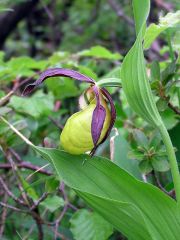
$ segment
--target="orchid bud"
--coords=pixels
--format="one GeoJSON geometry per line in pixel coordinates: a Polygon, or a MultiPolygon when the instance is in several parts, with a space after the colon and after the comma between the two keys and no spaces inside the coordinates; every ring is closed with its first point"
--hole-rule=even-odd
{"type": "Polygon", "coordinates": [[[27,86],[24,91],[22,95],[26,95],[33,91],[33,89],[42,83],[46,79],[50,77],[55,77],[60,76],[67,77],[81,81],[91,84],[91,86],[86,92],[86,99],[84,99],[84,102],[82,105],[82,110],[74,114],[68,119],[62,132],[60,138],[61,145],[63,146],[64,150],[72,154],[81,154],[91,150],[91,155],[93,155],[95,151],[100,144],[104,142],[109,135],[112,128],[114,124],[116,116],[116,112],[111,96],[108,91],[104,88],[99,88],[96,84],[94,80],[84,75],[73,70],[66,69],[60,68],[53,68],[45,71],[41,74],[39,79],[34,83],[27,86]],[[88,101],[88,104],[84,103],[88,101]],[[108,102],[110,106],[110,110],[108,104],[108,102]]]}

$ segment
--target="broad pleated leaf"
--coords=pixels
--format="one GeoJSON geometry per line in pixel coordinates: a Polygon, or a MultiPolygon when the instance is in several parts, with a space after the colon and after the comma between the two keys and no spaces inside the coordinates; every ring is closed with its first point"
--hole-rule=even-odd
{"type": "Polygon", "coordinates": [[[141,182],[137,180],[122,169],[117,166],[107,159],[99,157],[90,158],[89,156],[85,155],[74,156],[55,149],[48,149],[36,147],[36,149],[43,157],[52,162],[55,169],[61,180],[63,180],[68,186],[73,188],[89,205],[126,236],[132,240],[160,240],[171,239],[178,240],[180,235],[180,218],[176,202],[152,185],[141,182]]]}
{"type": "Polygon", "coordinates": [[[143,48],[142,44],[145,27],[146,20],[149,13],[150,5],[150,0],[145,0],[141,1],[141,8],[139,4],[139,0],[133,0],[133,7],[135,19],[136,27],[137,38],[133,46],[124,59],[122,66],[121,71],[122,86],[125,93],[128,101],[133,110],[137,112],[140,116],[150,123],[156,127],[162,125],[162,121],[157,109],[151,90],[146,71],[145,62],[143,52],[143,48]]]}

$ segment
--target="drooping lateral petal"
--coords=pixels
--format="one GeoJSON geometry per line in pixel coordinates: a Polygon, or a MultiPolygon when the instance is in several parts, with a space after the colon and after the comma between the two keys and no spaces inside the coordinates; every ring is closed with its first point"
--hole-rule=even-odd
{"type": "Polygon", "coordinates": [[[110,103],[111,111],[111,121],[107,132],[101,143],[103,143],[109,135],[114,124],[116,119],[116,112],[112,97],[111,96],[109,92],[104,88],[101,89],[101,90],[103,94],[109,102],[110,103]]]}
{"type": "Polygon", "coordinates": [[[33,91],[35,87],[36,87],[41,84],[44,80],[50,77],[58,77],[56,76],[68,77],[77,80],[93,84],[95,84],[94,80],[89,77],[86,76],[76,71],[68,69],[60,68],[53,68],[46,70],[43,72],[41,74],[38,80],[36,80],[33,84],[29,84],[25,89],[24,88],[23,95],[27,95],[33,91]]]}
{"type": "Polygon", "coordinates": [[[94,147],[96,147],[99,139],[100,138],[104,123],[106,115],[106,111],[104,107],[100,104],[99,90],[97,86],[93,86],[93,90],[95,94],[96,98],[96,106],[93,112],[91,127],[91,132],[94,145],[94,147]]]}

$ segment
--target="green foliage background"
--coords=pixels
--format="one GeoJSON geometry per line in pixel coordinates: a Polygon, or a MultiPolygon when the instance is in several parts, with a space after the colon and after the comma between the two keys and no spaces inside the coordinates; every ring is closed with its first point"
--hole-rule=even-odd
{"type": "MultiPolygon", "coordinates": [[[[122,61],[135,39],[135,27],[127,23],[125,16],[132,20],[133,16],[130,0],[116,1],[115,11],[112,7],[112,1],[78,1],[51,1],[47,0],[38,2],[8,35],[1,46],[0,59],[0,115],[4,116],[11,124],[36,145],[51,148],[59,148],[59,136],[68,117],[78,111],[79,97],[86,88],[88,84],[80,84],[70,79],[64,78],[57,78],[49,79],[29,97],[23,98],[21,94],[26,84],[35,81],[38,77],[40,72],[50,67],[62,67],[77,70],[106,85],[112,78],[116,86],[122,61]],[[118,6],[122,10],[122,15],[118,17],[117,10],[118,6]],[[12,91],[11,95],[5,96],[12,91]]],[[[41,223],[28,212],[30,208],[22,205],[8,195],[4,188],[0,185],[0,201],[23,211],[18,212],[9,208],[5,214],[4,206],[0,205],[0,239],[13,239],[63,239],[112,240],[125,239],[126,231],[122,234],[118,232],[103,218],[91,209],[82,199],[88,198],[81,193],[76,194],[83,189],[77,189],[76,183],[69,181],[62,190],[62,183],[53,172],[52,167],[34,151],[18,138],[6,124],[0,121],[0,175],[3,180],[15,197],[23,199],[23,192],[32,206],[46,193],[46,197],[40,202],[35,210],[46,223],[41,223]],[[26,162],[38,168],[43,167],[44,172],[25,167],[18,167],[26,162]],[[65,208],[65,213],[56,226],[56,222],[61,216],[65,208]],[[12,159],[18,170],[12,169],[12,159]],[[66,185],[74,187],[76,192],[66,185]],[[67,208],[67,203],[73,206],[67,208]],[[55,229],[60,234],[56,236],[55,229]],[[42,229],[38,230],[38,223],[42,229]],[[40,231],[44,233],[40,237],[40,231]]],[[[96,155],[106,157],[138,179],[146,181],[173,195],[173,186],[165,149],[158,132],[148,124],[131,109],[119,83],[120,87],[107,87],[112,95],[116,107],[117,117],[115,128],[108,139],[98,150],[96,155]]],[[[177,41],[179,32],[179,25],[163,27],[160,37],[156,41],[158,48],[148,42],[145,46],[151,48],[145,52],[147,62],[147,70],[156,103],[161,116],[168,129],[174,145],[177,149],[176,154],[180,162],[179,129],[179,69],[179,42],[177,41]]],[[[178,1],[172,1],[164,1],[164,8],[157,5],[156,1],[151,2],[152,7],[149,19],[149,24],[153,22],[158,25],[159,9],[164,16],[168,11],[178,11],[178,1]]],[[[12,12],[15,6],[25,4],[23,0],[10,1],[10,0],[0,2],[0,18],[12,12]]],[[[145,40],[152,42],[155,37],[150,26],[145,36],[145,40]]],[[[78,161],[74,166],[71,158],[72,173],[75,166],[82,168],[78,161]]],[[[114,203],[113,209],[119,208],[119,203],[114,203]]],[[[99,214],[101,210],[92,206],[99,214]]],[[[142,220],[136,212],[137,219],[142,220]]],[[[97,205],[101,200],[97,198],[97,205]]],[[[104,213],[105,219],[109,217],[104,213]]],[[[66,171],[60,174],[66,175],[66,171]]],[[[133,206],[125,206],[129,209],[133,206]]]]}

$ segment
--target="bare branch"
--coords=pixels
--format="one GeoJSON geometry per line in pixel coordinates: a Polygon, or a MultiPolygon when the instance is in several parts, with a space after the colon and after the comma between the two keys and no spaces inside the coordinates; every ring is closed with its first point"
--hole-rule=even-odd
{"type": "Polygon", "coordinates": [[[30,208],[31,211],[38,207],[39,204],[47,198],[48,194],[47,192],[44,192],[40,198],[36,201],[35,201],[34,205],[30,208]]]}
{"type": "MultiPolygon", "coordinates": [[[[3,207],[1,216],[0,229],[0,240],[2,238],[5,227],[7,212],[7,208],[5,207],[3,207]]],[[[7,199],[7,194],[5,194],[4,199],[4,204],[8,204],[7,203],[8,197],[7,199]]]]}
{"type": "Polygon", "coordinates": [[[1,176],[0,177],[0,182],[4,190],[7,194],[7,195],[13,199],[13,200],[19,204],[25,205],[26,207],[26,204],[24,203],[25,202],[15,196],[9,189],[1,176]]]}
{"type": "MultiPolygon", "coordinates": [[[[22,162],[15,165],[19,168],[23,168],[39,172],[39,173],[44,174],[49,176],[53,174],[47,170],[43,169],[39,166],[34,165],[28,162],[22,162]]],[[[3,163],[1,164],[0,165],[0,169],[10,169],[12,168],[11,164],[7,163],[3,163]]]]}
{"type": "Polygon", "coordinates": [[[68,208],[68,205],[66,204],[63,209],[59,216],[55,222],[55,233],[54,240],[57,240],[58,226],[59,228],[60,223],[66,212],[68,208]]]}
{"type": "Polygon", "coordinates": [[[8,204],[1,202],[0,201],[0,205],[6,208],[8,208],[14,211],[19,212],[26,213],[27,215],[28,212],[24,210],[17,208],[8,204]]]}
{"type": "Polygon", "coordinates": [[[132,27],[134,27],[134,24],[132,19],[126,15],[125,14],[122,9],[120,5],[117,5],[119,4],[115,1],[117,0],[108,0],[109,4],[114,11],[116,12],[117,16],[124,20],[132,27]]]}
{"type": "Polygon", "coordinates": [[[11,97],[11,96],[15,94],[18,89],[23,85],[27,83],[32,80],[35,76],[39,75],[40,71],[37,72],[30,77],[27,78],[15,85],[13,89],[6,95],[0,99],[0,106],[4,105],[11,97]]]}
{"type": "Polygon", "coordinates": [[[154,0],[156,4],[159,8],[162,8],[167,11],[172,11],[173,10],[173,6],[172,3],[168,3],[163,1],[164,0],[154,0]]]}

